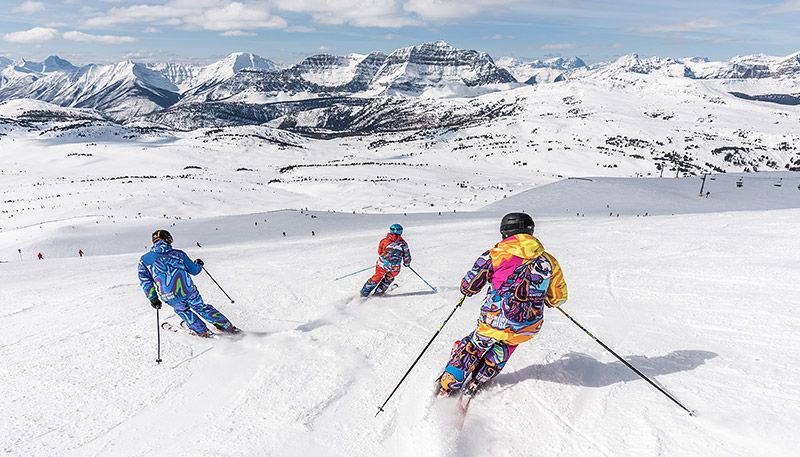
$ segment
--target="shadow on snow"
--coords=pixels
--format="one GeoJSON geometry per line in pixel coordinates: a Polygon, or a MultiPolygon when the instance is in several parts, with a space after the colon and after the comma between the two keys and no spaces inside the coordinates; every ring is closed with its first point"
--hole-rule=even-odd
{"type": "MultiPolygon", "coordinates": [[[[530,379],[548,381],[563,384],[590,387],[603,387],[622,382],[641,380],[639,376],[619,361],[607,362],[601,362],[586,354],[571,352],[560,359],[543,365],[531,365],[512,373],[502,373],[496,377],[496,382],[503,384],[512,384],[530,379]]],[[[633,356],[624,356],[625,360],[649,377],[693,370],[719,355],[713,352],[696,350],[681,350],[657,357],[633,356]]]]}

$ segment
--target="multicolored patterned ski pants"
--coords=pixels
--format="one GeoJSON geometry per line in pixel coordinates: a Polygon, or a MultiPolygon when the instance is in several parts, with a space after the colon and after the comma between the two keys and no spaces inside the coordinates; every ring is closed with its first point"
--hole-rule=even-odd
{"type": "Polygon", "coordinates": [[[397,271],[384,269],[381,265],[376,265],[376,270],[374,275],[365,283],[360,292],[362,297],[366,297],[374,291],[376,295],[381,295],[386,292],[386,291],[393,281],[399,272],[399,266],[397,271]]]}
{"type": "Polygon", "coordinates": [[[460,389],[470,373],[476,382],[483,384],[499,374],[517,347],[513,345],[477,334],[477,330],[456,343],[447,366],[440,379],[441,387],[448,391],[454,391],[460,389]]]}
{"type": "Polygon", "coordinates": [[[175,312],[187,325],[190,329],[196,333],[201,334],[208,330],[206,324],[199,318],[201,317],[219,329],[227,329],[233,325],[224,315],[211,305],[204,303],[196,287],[189,295],[168,301],[168,304],[173,307],[175,312]]]}

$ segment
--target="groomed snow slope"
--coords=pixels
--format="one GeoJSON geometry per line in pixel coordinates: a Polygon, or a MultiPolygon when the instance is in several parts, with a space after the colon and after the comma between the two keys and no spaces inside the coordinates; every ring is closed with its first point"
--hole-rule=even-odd
{"type": "MultiPolygon", "coordinates": [[[[430,398],[431,384],[446,360],[451,343],[473,329],[481,299],[466,300],[381,416],[373,417],[379,405],[459,299],[458,281],[477,255],[497,240],[498,208],[471,213],[394,216],[288,212],[177,221],[172,230],[177,246],[200,258],[237,302],[230,305],[205,274],[196,280],[203,295],[249,333],[241,340],[202,340],[182,334],[162,334],[163,364],[155,365],[155,318],[136,282],[135,263],[161,219],[119,221],[80,219],[0,232],[0,256],[11,261],[24,238],[25,260],[0,264],[0,313],[5,325],[0,347],[0,383],[4,388],[4,420],[0,421],[0,450],[14,456],[296,456],[487,456],[713,456],[794,455],[795,428],[800,418],[800,370],[795,362],[800,346],[796,316],[800,209],[713,212],[731,207],[727,193],[713,189],[703,214],[681,214],[688,195],[665,194],[657,206],[668,215],[647,217],[621,216],[538,213],[536,189],[502,203],[531,210],[537,218],[537,235],[563,265],[571,294],[565,308],[592,332],[699,413],[693,419],[636,376],[555,311],[548,310],[541,335],[518,349],[502,374],[473,403],[463,431],[456,431],[454,403],[430,398]],[[435,295],[405,269],[392,296],[362,302],[354,297],[367,273],[335,282],[332,278],[374,263],[374,247],[389,221],[404,223],[416,270],[440,288],[435,295]],[[89,256],[32,260],[33,239],[70,249],[83,248],[89,256]]],[[[759,197],[768,208],[797,190],[797,176],[785,173],[782,188],[746,178],[744,191],[762,183],[759,197]]],[[[574,209],[582,202],[579,187],[561,184],[560,201],[574,209]]],[[[659,180],[626,180],[620,188],[665,185],[659,180]]],[[[695,180],[672,180],[695,194],[695,180]]]]}

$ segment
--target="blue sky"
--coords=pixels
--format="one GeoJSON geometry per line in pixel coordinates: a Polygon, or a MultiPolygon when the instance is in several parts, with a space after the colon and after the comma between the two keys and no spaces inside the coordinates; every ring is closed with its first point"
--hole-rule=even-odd
{"type": "Polygon", "coordinates": [[[78,64],[111,62],[124,59],[149,60],[210,61],[235,51],[249,51],[287,65],[309,55],[322,52],[338,54],[379,50],[387,52],[403,46],[441,39],[455,46],[488,51],[494,58],[506,55],[527,58],[576,55],[592,62],[632,52],[673,57],[704,56],[714,59],[727,59],[735,55],[761,52],[780,56],[800,51],[800,0],[721,0],[695,1],[615,0],[269,0],[64,0],[60,1],[0,0],[0,56],[37,60],[55,53],[78,64]]]}

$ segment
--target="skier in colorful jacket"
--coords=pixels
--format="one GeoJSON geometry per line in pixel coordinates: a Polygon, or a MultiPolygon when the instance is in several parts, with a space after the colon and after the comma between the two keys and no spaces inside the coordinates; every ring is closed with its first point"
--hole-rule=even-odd
{"type": "Polygon", "coordinates": [[[374,295],[383,295],[399,273],[401,268],[401,263],[407,267],[411,265],[411,257],[408,245],[402,237],[403,227],[399,224],[394,224],[390,226],[389,231],[385,238],[380,241],[378,248],[379,259],[376,263],[375,274],[365,283],[360,292],[362,297],[367,297],[374,291],[374,295]]]}
{"type": "Polygon", "coordinates": [[[467,391],[474,393],[479,386],[496,376],[503,368],[518,345],[531,339],[539,332],[543,321],[543,306],[556,307],[567,300],[567,287],[560,266],[555,258],[544,250],[543,246],[533,235],[534,223],[531,217],[524,213],[512,213],[505,216],[501,223],[502,241],[481,255],[461,282],[461,292],[468,297],[479,293],[485,285],[489,285],[476,330],[459,341],[455,342],[448,364],[439,379],[440,395],[447,395],[461,388],[471,376],[467,391]]]}
{"type": "Polygon", "coordinates": [[[203,269],[204,263],[200,258],[192,262],[185,252],[172,248],[173,237],[167,230],[156,230],[152,236],[153,244],[149,252],[142,256],[138,265],[138,275],[140,284],[153,308],[160,309],[162,305],[162,299],[169,304],[192,331],[199,336],[206,337],[210,335],[206,324],[201,317],[223,332],[234,333],[239,331],[224,315],[211,305],[204,303],[202,298],[192,280],[190,275],[198,275],[203,269]]]}

